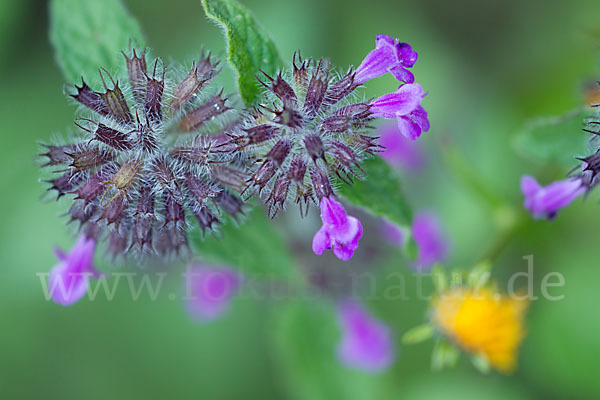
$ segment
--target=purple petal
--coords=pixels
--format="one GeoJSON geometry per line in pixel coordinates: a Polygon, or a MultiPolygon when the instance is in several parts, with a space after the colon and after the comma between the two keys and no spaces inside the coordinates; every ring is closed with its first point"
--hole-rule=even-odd
{"type": "Polygon", "coordinates": [[[339,244],[335,243],[333,247],[333,252],[335,256],[339,259],[343,261],[347,261],[351,259],[354,253],[354,249],[347,247],[346,248],[343,244],[339,244]]]}
{"type": "MultiPolygon", "coordinates": [[[[412,49],[412,47],[407,43],[399,43],[395,45],[398,59],[401,60],[403,65],[408,68],[412,67],[416,62],[418,58],[418,53],[412,49]]],[[[410,83],[409,81],[405,83],[410,83]]]]}
{"type": "Polygon", "coordinates": [[[417,139],[421,134],[421,129],[418,124],[414,122],[408,118],[404,116],[399,115],[397,121],[399,130],[404,136],[413,141],[417,139]]]}
{"type": "Polygon", "coordinates": [[[525,197],[524,204],[525,208],[537,219],[546,217],[550,219],[555,217],[558,211],[568,205],[587,190],[582,182],[581,178],[568,179],[554,182],[545,187],[540,186],[534,178],[529,176],[524,176],[521,180],[521,189],[525,197]]]}
{"type": "Polygon", "coordinates": [[[428,114],[426,110],[420,105],[419,105],[410,113],[407,116],[410,120],[416,123],[423,132],[427,132],[430,128],[430,124],[428,118],[428,114]]]}
{"type": "Polygon", "coordinates": [[[568,205],[586,190],[582,185],[580,179],[575,180],[567,180],[553,183],[547,186],[538,197],[539,207],[552,211],[563,208],[568,205]]]}
{"type": "Polygon", "coordinates": [[[541,186],[534,177],[527,175],[526,175],[521,178],[521,189],[522,193],[526,196],[532,196],[536,194],[541,188],[541,186]]]}
{"type": "Polygon", "coordinates": [[[69,253],[67,254],[59,249],[55,249],[56,255],[60,262],[51,270],[48,283],[51,296],[55,303],[67,306],[73,304],[84,296],[87,290],[89,277],[97,277],[100,273],[93,267],[93,259],[95,247],[95,242],[93,238],[89,238],[82,234],[69,253]]]}
{"type": "Polygon", "coordinates": [[[395,39],[390,36],[382,34],[377,34],[376,37],[376,49],[382,49],[393,48],[395,44],[395,39]]]}
{"type": "Polygon", "coordinates": [[[222,268],[198,266],[187,269],[186,277],[189,281],[186,282],[187,287],[191,290],[190,297],[186,302],[186,306],[188,313],[199,321],[206,322],[213,320],[229,309],[232,298],[239,288],[241,279],[237,272],[229,268],[222,268]]]}
{"type": "Polygon", "coordinates": [[[322,255],[325,250],[331,248],[331,241],[328,233],[325,226],[322,226],[313,237],[312,248],[314,253],[318,255],[322,255]]]}
{"type": "Polygon", "coordinates": [[[418,56],[416,52],[412,50],[411,46],[406,43],[398,43],[390,36],[379,34],[376,39],[376,48],[370,52],[356,70],[355,82],[362,84],[371,79],[379,77],[389,72],[398,80],[407,83],[414,83],[414,77],[412,73],[406,69],[412,67],[416,61],[418,56]]]}
{"type": "Polygon", "coordinates": [[[396,57],[394,53],[391,49],[381,48],[377,48],[368,53],[368,54],[356,70],[355,78],[355,82],[361,84],[370,80],[381,76],[388,72],[390,65],[394,65],[396,61],[396,57]]]}
{"type": "Polygon", "coordinates": [[[332,195],[328,197],[323,197],[320,202],[321,213],[321,217],[323,224],[336,226],[343,225],[347,223],[347,216],[346,212],[341,204],[334,199],[332,195]]]}
{"type": "Polygon", "coordinates": [[[413,220],[412,229],[413,238],[418,248],[418,256],[414,266],[420,270],[425,270],[431,268],[435,263],[443,261],[446,257],[448,252],[448,245],[447,240],[444,235],[440,224],[436,216],[430,213],[418,213],[413,220]]]}
{"type": "Polygon", "coordinates": [[[357,248],[359,239],[362,237],[363,231],[362,225],[358,219],[352,216],[348,216],[342,205],[333,198],[333,196],[329,196],[321,199],[321,218],[323,222],[323,226],[317,232],[313,238],[312,248],[315,254],[321,255],[326,250],[333,247],[334,254],[340,259],[346,261],[350,259],[357,248]]]}
{"type": "Polygon", "coordinates": [[[333,241],[337,243],[343,243],[349,245],[353,243],[358,243],[358,240],[362,237],[363,231],[362,225],[358,219],[354,217],[350,216],[347,219],[347,223],[343,225],[333,226],[328,226],[327,229],[328,233],[333,241]]]}
{"type": "Polygon", "coordinates": [[[57,304],[65,306],[70,306],[82,298],[87,291],[89,274],[85,272],[70,269],[68,262],[62,262],[51,269],[49,277],[48,285],[52,299],[57,304]]]}
{"type": "Polygon", "coordinates": [[[330,236],[334,242],[333,247],[334,256],[344,261],[348,261],[352,257],[354,252],[358,247],[358,240],[362,237],[363,233],[362,225],[357,218],[350,216],[348,218],[348,222],[347,226],[344,230],[338,229],[330,232],[330,236]]]}
{"type": "Polygon", "coordinates": [[[338,319],[342,333],[342,338],[338,346],[337,352],[341,362],[350,367],[370,372],[379,372],[385,370],[392,364],[395,358],[395,347],[388,327],[368,314],[364,307],[356,302],[348,300],[342,303],[338,309],[338,319]]]}
{"type": "Polygon", "coordinates": [[[372,104],[370,110],[376,117],[393,118],[410,113],[417,107],[424,96],[423,90],[420,85],[415,83],[416,84],[405,84],[400,86],[396,92],[383,95],[375,100],[372,104]]]}
{"type": "Polygon", "coordinates": [[[408,84],[414,83],[414,76],[412,72],[401,66],[398,65],[393,67],[390,70],[391,73],[398,81],[407,83],[408,84]]]}

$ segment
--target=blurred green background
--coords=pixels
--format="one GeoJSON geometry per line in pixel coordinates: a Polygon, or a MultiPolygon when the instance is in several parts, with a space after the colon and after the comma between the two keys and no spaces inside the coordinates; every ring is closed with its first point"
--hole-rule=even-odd
{"type": "MultiPolygon", "coordinates": [[[[59,215],[64,206],[42,200],[45,191],[34,158],[40,141],[47,142],[71,128],[74,109],[64,96],[64,84],[48,41],[47,2],[27,0],[3,0],[0,5],[0,122],[2,129],[0,218],[0,398],[91,399],[132,399],[136,398],[277,399],[295,397],[279,365],[269,311],[277,312],[278,301],[238,300],[230,313],[212,324],[201,325],[189,319],[180,302],[167,299],[133,301],[124,285],[113,300],[82,301],[69,309],[45,301],[37,272],[47,272],[54,265],[53,246],[71,247],[73,231],[59,215]]],[[[596,1],[491,1],[305,0],[301,2],[247,0],[243,2],[273,36],[283,57],[289,59],[296,48],[309,57],[329,56],[337,66],[357,65],[373,46],[376,33],[385,33],[410,43],[420,54],[414,70],[418,81],[430,93],[425,102],[433,127],[422,139],[428,151],[428,169],[417,175],[404,174],[407,192],[415,207],[437,210],[453,244],[451,267],[470,267],[501,235],[507,216],[490,208],[456,171],[459,165],[485,183],[513,208],[520,210],[519,177],[526,172],[537,175],[544,184],[567,173],[563,167],[538,164],[519,157],[510,146],[514,135],[527,119],[542,114],[561,114],[583,103],[587,84],[600,78],[597,55],[600,47],[600,9],[596,1]]],[[[401,349],[395,366],[379,378],[382,399],[415,399],[600,398],[600,381],[597,377],[600,352],[599,267],[597,248],[600,214],[594,194],[586,201],[578,201],[551,223],[526,220],[496,260],[493,274],[502,284],[513,272],[526,270],[525,255],[534,254],[536,294],[545,272],[560,271],[567,284],[556,293],[566,295],[562,301],[534,301],[528,316],[528,336],[522,347],[519,370],[510,378],[494,373],[483,377],[464,359],[454,371],[430,372],[431,342],[401,349]]],[[[125,0],[130,12],[138,18],[155,54],[189,62],[205,46],[223,55],[223,41],[219,30],[204,17],[199,0],[125,0]]],[[[367,302],[374,313],[392,326],[397,336],[423,321],[427,304],[422,301],[387,301],[372,299],[367,302]]],[[[315,211],[305,235],[295,238],[305,250],[300,262],[324,268],[338,263],[330,254],[320,259],[310,253],[311,233],[317,228],[315,211]]],[[[409,273],[395,252],[372,255],[379,265],[409,273]]],[[[368,96],[389,92],[393,79],[383,78],[369,85],[368,96]]],[[[165,283],[178,291],[179,269],[165,283]]],[[[224,80],[231,80],[232,72],[225,71],[224,80]]],[[[299,337],[312,335],[308,327],[299,337]]]]}

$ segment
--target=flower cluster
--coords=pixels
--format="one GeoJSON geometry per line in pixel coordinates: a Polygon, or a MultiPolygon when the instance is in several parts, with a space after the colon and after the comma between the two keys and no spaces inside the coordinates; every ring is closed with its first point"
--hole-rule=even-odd
{"type": "Polygon", "coordinates": [[[413,140],[429,128],[427,114],[420,103],[425,95],[420,85],[415,83],[413,75],[406,69],[416,63],[417,55],[408,44],[398,42],[388,36],[378,35],[375,48],[355,71],[352,67],[344,74],[333,74],[329,60],[303,60],[298,53],[294,55],[290,72],[280,72],[274,77],[264,74],[262,84],[266,89],[267,101],[254,110],[232,134],[227,146],[234,152],[251,152],[256,158],[256,163],[243,191],[244,196],[264,195],[270,216],[275,216],[290,200],[298,204],[302,215],[310,202],[321,203],[322,199],[334,195],[332,177],[350,185],[354,178],[362,179],[366,175],[359,163],[381,149],[375,137],[368,135],[369,123],[376,117],[397,119],[402,133],[413,140]],[[382,75],[389,71],[402,82],[397,91],[369,101],[356,101],[355,90],[367,81],[382,75]]]}
{"type": "Polygon", "coordinates": [[[234,216],[242,212],[242,200],[236,195],[246,178],[244,163],[218,150],[218,145],[227,139],[222,129],[209,136],[205,127],[220,127],[213,122],[230,109],[222,92],[206,94],[204,89],[218,72],[217,65],[208,54],[194,64],[187,75],[180,79],[157,58],[150,71],[147,67],[145,50],[138,55],[134,49],[130,56],[124,53],[129,80],[122,85],[101,68],[103,91],[95,91],[83,81],[71,96],[82,105],[81,116],[75,122],[80,129],[81,136],[72,143],[60,145],[46,145],[47,151],[43,155],[47,160],[45,166],[53,167],[59,176],[50,180],[51,188],[61,196],[68,194],[74,197],[69,213],[71,220],[80,222],[87,236],[96,240],[108,238],[108,250],[115,255],[127,253],[169,255],[178,252],[187,245],[186,232],[187,218],[194,215],[203,231],[214,227],[223,211],[234,216]]]}
{"type": "Polygon", "coordinates": [[[408,69],[416,63],[417,55],[408,44],[399,42],[388,36],[378,34],[375,49],[371,51],[357,69],[350,68],[345,74],[337,74],[332,71],[329,60],[303,60],[298,52],[294,55],[289,72],[281,71],[273,77],[266,74],[260,82],[265,88],[266,102],[247,113],[247,118],[229,134],[230,140],[221,147],[234,153],[249,154],[256,160],[242,193],[243,197],[262,196],[267,206],[269,216],[273,217],[290,202],[299,204],[301,216],[306,213],[311,202],[320,205],[324,226],[313,239],[313,250],[318,254],[331,247],[335,255],[342,260],[350,260],[362,234],[362,227],[356,218],[346,216],[346,212],[335,199],[334,185],[339,181],[350,185],[354,179],[366,179],[366,173],[360,165],[364,159],[382,150],[375,137],[368,134],[369,124],[375,117],[396,119],[401,133],[413,140],[429,129],[428,115],[420,104],[425,94],[408,69]],[[366,82],[389,72],[402,82],[396,91],[371,100],[358,101],[354,91],[366,82]]]}
{"type": "MultiPolygon", "coordinates": [[[[318,255],[331,248],[338,259],[350,260],[363,234],[362,222],[347,213],[336,197],[334,188],[339,181],[349,184],[355,179],[366,179],[366,173],[360,165],[364,159],[382,150],[375,137],[369,134],[370,124],[375,118],[396,119],[401,134],[413,140],[429,128],[427,114],[420,104],[425,94],[409,69],[417,61],[417,53],[407,44],[384,35],[378,35],[375,48],[356,69],[351,68],[344,74],[335,73],[328,60],[303,60],[299,53],[294,54],[290,72],[280,72],[273,77],[266,74],[259,82],[265,87],[266,102],[235,117],[227,118],[230,108],[221,91],[208,92],[206,88],[218,73],[218,62],[203,54],[186,75],[178,77],[175,68],[167,67],[161,59],[154,59],[148,69],[146,50],[123,53],[128,75],[119,81],[100,67],[102,90],[90,87],[83,79],[70,96],[81,105],[76,123],[79,136],[69,143],[46,146],[44,166],[53,171],[49,190],[57,191],[57,198],[67,195],[73,199],[68,215],[80,224],[81,236],[69,254],[59,253],[59,263],[52,271],[50,278],[52,286],[68,285],[70,294],[53,298],[58,304],[70,305],[87,291],[88,278],[99,276],[92,265],[94,249],[103,241],[108,242],[107,251],[114,256],[132,254],[138,257],[180,255],[187,247],[187,232],[194,218],[203,232],[213,230],[225,212],[235,218],[242,212],[244,201],[256,194],[265,200],[268,214],[273,217],[290,201],[298,202],[302,216],[312,202],[320,205],[323,225],[313,238],[313,250],[318,255]],[[389,72],[401,82],[396,91],[371,100],[358,100],[355,90],[367,82],[389,72]]],[[[213,303],[201,300],[189,303],[190,313],[208,320],[220,312],[225,303],[213,303]]],[[[202,270],[196,288],[203,286],[207,271],[202,270]]],[[[238,278],[232,275],[229,283],[235,287],[238,278]]]]}

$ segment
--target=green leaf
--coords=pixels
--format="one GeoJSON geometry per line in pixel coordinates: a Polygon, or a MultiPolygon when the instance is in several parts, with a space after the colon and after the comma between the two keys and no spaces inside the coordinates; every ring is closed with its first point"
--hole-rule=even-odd
{"type": "Polygon", "coordinates": [[[364,208],[372,214],[376,216],[385,217],[390,221],[402,226],[406,226],[410,225],[412,217],[412,211],[403,192],[401,183],[398,175],[380,156],[366,160],[363,164],[363,166],[368,175],[366,179],[362,181],[356,181],[351,185],[345,185],[340,189],[340,194],[345,200],[354,205],[364,208]]]}
{"type": "Polygon", "coordinates": [[[451,344],[441,337],[440,339],[436,340],[432,354],[431,365],[433,370],[439,371],[447,367],[454,367],[458,360],[460,354],[458,350],[451,344]]]}
{"type": "Polygon", "coordinates": [[[269,74],[274,74],[281,63],[276,47],[274,43],[264,29],[260,27],[250,12],[243,6],[235,0],[203,0],[202,3],[207,16],[218,23],[224,30],[227,41],[228,62],[237,73],[239,90],[241,96],[247,106],[257,103],[261,90],[256,77],[261,69],[269,74]]]}
{"type": "Polygon", "coordinates": [[[489,360],[483,355],[475,355],[471,357],[471,361],[473,365],[480,373],[484,374],[488,374],[491,370],[491,366],[489,360]]]}
{"type": "Polygon", "coordinates": [[[298,301],[286,305],[278,310],[274,327],[276,354],[283,377],[293,398],[305,400],[330,400],[334,399],[355,400],[388,398],[381,393],[385,390],[386,374],[370,374],[351,369],[341,364],[337,358],[336,351],[341,335],[336,322],[336,315],[332,305],[324,302],[298,301]]]}
{"type": "Polygon", "coordinates": [[[402,344],[417,344],[429,339],[433,336],[434,330],[433,326],[429,323],[426,323],[415,327],[411,329],[404,334],[402,338],[402,344]]]}
{"type": "Polygon", "coordinates": [[[66,79],[73,83],[78,82],[82,76],[89,82],[98,83],[98,67],[105,67],[109,72],[120,68],[124,63],[121,51],[127,49],[132,45],[144,46],[143,36],[138,21],[128,13],[121,0],[52,0],[50,7],[50,40],[55,50],[56,59],[66,79]]]}
{"type": "Polygon", "coordinates": [[[275,230],[272,222],[264,214],[263,210],[259,207],[255,207],[239,225],[229,217],[219,232],[208,235],[204,238],[199,228],[190,232],[190,243],[198,256],[210,262],[228,264],[250,274],[267,276],[292,274],[295,270],[295,263],[281,234],[275,230]]]}
{"type": "Polygon", "coordinates": [[[578,108],[563,116],[553,117],[541,117],[530,121],[524,129],[515,138],[513,143],[516,150],[525,158],[532,159],[545,164],[554,164],[570,168],[578,165],[575,157],[587,155],[588,151],[587,147],[589,139],[589,135],[581,129],[585,127],[585,120],[592,112],[588,109],[578,108]]]}
{"type": "Polygon", "coordinates": [[[417,261],[419,249],[410,230],[406,228],[405,233],[405,237],[407,237],[402,248],[404,256],[408,261],[413,263],[417,261]]]}

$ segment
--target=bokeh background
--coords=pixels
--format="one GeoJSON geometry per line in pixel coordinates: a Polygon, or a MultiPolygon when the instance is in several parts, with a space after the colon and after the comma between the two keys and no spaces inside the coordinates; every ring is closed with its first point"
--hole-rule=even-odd
{"type": "MultiPolygon", "coordinates": [[[[385,385],[383,399],[455,399],[600,398],[599,366],[600,348],[600,272],[597,249],[600,214],[595,194],[563,211],[557,220],[535,222],[520,215],[519,177],[532,172],[545,184],[566,174],[565,167],[546,165],[518,156],[511,143],[527,119],[544,114],[561,114],[584,103],[587,85],[600,78],[598,55],[600,48],[600,9],[596,1],[367,0],[244,1],[274,38],[283,57],[289,59],[296,48],[308,56],[329,56],[336,66],[357,65],[373,46],[377,32],[395,36],[412,44],[421,56],[414,70],[418,80],[430,94],[425,101],[433,127],[422,139],[428,160],[426,171],[403,174],[408,195],[416,209],[436,210],[452,243],[451,267],[469,267],[496,243],[502,244],[492,272],[502,285],[512,273],[526,269],[525,255],[535,256],[535,290],[538,295],[543,274],[557,270],[565,276],[564,299],[554,302],[541,299],[532,304],[528,318],[529,334],[522,347],[519,369],[513,376],[481,375],[464,359],[452,371],[430,372],[431,342],[401,349],[397,363],[381,378],[385,385]],[[500,198],[505,208],[491,207],[470,182],[479,180],[500,198]],[[503,241],[504,228],[514,217],[524,222],[503,241]]],[[[63,80],[49,44],[47,2],[28,0],[3,0],[0,4],[0,234],[0,398],[91,399],[143,398],[268,399],[294,398],[280,370],[274,346],[270,313],[279,306],[275,301],[238,300],[229,314],[211,324],[199,324],[188,317],[180,302],[167,299],[132,301],[126,287],[120,287],[113,302],[84,300],[67,309],[45,301],[37,272],[47,272],[56,263],[51,249],[56,245],[69,248],[73,241],[73,229],[65,226],[61,205],[46,201],[35,158],[41,141],[47,142],[70,127],[75,107],[65,98],[63,80]]],[[[138,17],[154,53],[189,62],[203,45],[223,55],[223,40],[219,30],[205,18],[198,0],[125,0],[130,12],[138,17]]],[[[367,301],[371,311],[391,325],[397,336],[424,320],[426,301],[388,301],[373,299],[367,301]]],[[[300,262],[325,268],[338,262],[330,255],[320,259],[310,253],[311,233],[318,227],[315,210],[305,234],[293,236],[304,253],[300,262]]],[[[361,258],[383,266],[410,272],[394,251],[361,258]]],[[[372,96],[389,91],[393,79],[383,78],[368,86],[372,96]]],[[[177,269],[165,285],[179,286],[177,269]]],[[[224,82],[231,81],[232,72],[224,71],[224,82]]]]}

